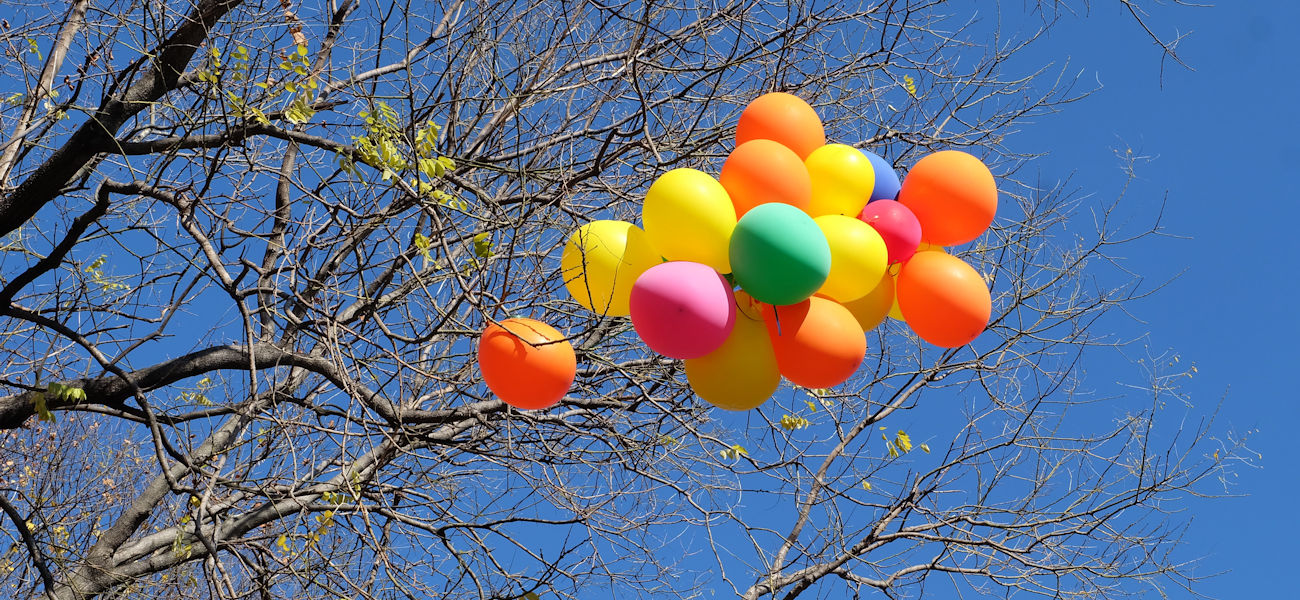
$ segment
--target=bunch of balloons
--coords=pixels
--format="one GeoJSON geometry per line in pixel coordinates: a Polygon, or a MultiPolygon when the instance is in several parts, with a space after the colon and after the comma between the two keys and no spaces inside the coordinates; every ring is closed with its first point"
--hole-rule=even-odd
{"type": "MultiPolygon", "coordinates": [[[[862,363],[867,349],[865,332],[879,325],[888,313],[905,321],[923,340],[940,347],[957,347],[973,341],[984,329],[991,313],[990,291],[980,273],[941,247],[973,241],[991,225],[998,194],[993,176],[976,157],[957,151],[936,152],[921,159],[902,182],[883,158],[844,144],[827,144],[822,123],[809,104],[790,94],[772,93],[757,98],[741,113],[736,132],[736,145],[717,176],[685,167],[664,173],[648,189],[642,209],[643,229],[627,222],[603,220],[585,224],[570,235],[560,262],[565,285],[576,302],[599,315],[630,316],[634,329],[652,351],[684,361],[688,382],[700,398],[732,411],[757,407],[775,392],[783,378],[807,388],[828,388],[848,380],[862,363]]],[[[484,335],[479,352],[487,385],[504,400],[522,408],[548,407],[564,395],[558,383],[572,382],[572,348],[559,358],[562,336],[549,327],[501,328],[493,325],[484,335]],[[490,344],[495,369],[509,356],[521,367],[512,376],[491,375],[483,351],[490,344]],[[523,383],[532,373],[556,387],[523,383]],[[542,344],[506,342],[531,334],[542,344]]]]}

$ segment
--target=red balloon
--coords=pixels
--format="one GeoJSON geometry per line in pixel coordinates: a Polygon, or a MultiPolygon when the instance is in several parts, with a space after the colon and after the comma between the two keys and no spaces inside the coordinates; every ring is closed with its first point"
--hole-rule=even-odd
{"type": "Polygon", "coordinates": [[[873,227],[885,241],[889,264],[893,264],[906,262],[916,250],[922,236],[922,228],[915,215],[905,205],[893,200],[884,199],[871,202],[864,207],[860,214],[859,218],[873,227]]]}
{"type": "Polygon", "coordinates": [[[941,151],[922,158],[908,173],[899,192],[898,200],[913,212],[921,225],[923,239],[935,245],[948,246],[967,243],[981,235],[992,223],[997,207],[997,191],[995,179],[989,170],[978,158],[960,151],[941,151]]]}
{"type": "Polygon", "coordinates": [[[559,402],[570,389],[576,376],[576,356],[571,344],[554,328],[537,320],[525,318],[512,318],[488,326],[480,338],[478,353],[480,370],[489,389],[503,401],[517,408],[533,410],[547,408],[559,402]]]}
{"type": "Polygon", "coordinates": [[[866,341],[861,327],[848,309],[832,300],[818,296],[814,296],[798,304],[776,307],[769,305],[763,306],[763,314],[781,374],[795,384],[812,389],[833,387],[849,379],[864,360],[866,349],[866,341]]]}
{"type": "Polygon", "coordinates": [[[927,251],[916,253],[903,267],[897,279],[897,302],[906,322],[922,339],[936,346],[952,348],[968,344],[979,336],[987,326],[992,310],[990,293],[981,275],[972,267],[960,259],[943,252],[927,251]]]}
{"type": "Polygon", "coordinates": [[[719,176],[719,180],[733,202],[738,217],[742,217],[751,209],[761,204],[774,201],[789,204],[806,211],[811,200],[812,186],[810,176],[802,160],[792,151],[779,143],[766,139],[758,139],[740,145],[727,157],[719,176]]]}
{"type": "Polygon", "coordinates": [[[737,147],[757,138],[776,141],[793,151],[802,162],[812,152],[826,143],[823,125],[814,109],[803,100],[789,93],[775,92],[761,96],[750,103],[740,116],[736,131],[737,147]]]}

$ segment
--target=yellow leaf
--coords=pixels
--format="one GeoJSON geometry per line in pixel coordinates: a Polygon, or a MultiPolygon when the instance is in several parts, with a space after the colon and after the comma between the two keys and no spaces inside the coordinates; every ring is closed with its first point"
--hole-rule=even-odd
{"type": "Polygon", "coordinates": [[[808,427],[811,423],[806,418],[785,414],[780,421],[780,425],[788,431],[791,431],[808,427]]]}
{"type": "Polygon", "coordinates": [[[735,444],[726,449],[725,449],[720,452],[720,456],[725,459],[737,459],[742,456],[747,456],[747,451],[742,445],[735,444]]]}
{"type": "Polygon", "coordinates": [[[870,491],[872,488],[871,484],[867,481],[866,480],[862,481],[862,486],[864,490],[870,491]]]}
{"type": "Polygon", "coordinates": [[[899,430],[895,439],[895,445],[899,448],[901,452],[905,453],[911,450],[912,446],[912,443],[909,436],[903,430],[899,430]]]}
{"type": "Polygon", "coordinates": [[[919,448],[925,452],[926,454],[930,454],[930,449],[928,445],[929,444],[923,443],[919,445],[919,448]]]}
{"type": "Polygon", "coordinates": [[[904,77],[905,88],[910,96],[914,98],[917,96],[917,92],[914,80],[910,75],[904,77]]]}

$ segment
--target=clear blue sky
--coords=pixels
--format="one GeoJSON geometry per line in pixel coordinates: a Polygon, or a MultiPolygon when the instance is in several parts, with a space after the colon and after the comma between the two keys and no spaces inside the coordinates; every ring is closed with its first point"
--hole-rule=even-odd
{"type": "MultiPolygon", "coordinates": [[[[1128,147],[1155,159],[1143,165],[1128,201],[1154,206],[1167,194],[1164,230],[1173,237],[1144,241],[1125,250],[1126,266],[1156,282],[1182,274],[1154,297],[1134,304],[1124,337],[1143,335],[1152,355],[1172,351],[1199,370],[1184,386],[1198,414],[1206,414],[1223,401],[1218,433],[1254,431],[1250,446],[1261,455],[1254,468],[1241,468],[1233,490],[1245,497],[1219,500],[1187,499],[1182,507],[1193,519],[1183,556],[1205,556],[1203,572],[1228,572],[1201,584],[1197,591],[1222,599],[1295,597],[1289,568],[1300,521],[1290,507],[1300,496],[1300,457],[1295,430],[1300,421],[1299,395],[1291,387],[1289,363],[1300,329],[1293,298],[1300,294],[1300,249],[1287,241],[1300,220],[1300,188],[1289,170],[1300,161],[1300,126],[1292,108],[1300,97],[1300,56],[1291,40],[1290,24],[1300,20],[1300,3],[1227,0],[1208,8],[1164,7],[1151,16],[1150,23],[1160,35],[1189,34],[1178,50],[1193,72],[1166,60],[1117,1],[1100,0],[1086,18],[1066,18],[1021,58],[1026,69],[1048,61],[1064,64],[1086,84],[1101,84],[1095,95],[1025,127],[1008,143],[1017,150],[1051,153],[1033,166],[1045,181],[1070,179],[1100,203],[1116,195],[1125,179],[1113,149],[1128,147]]],[[[1099,388],[1132,382],[1139,374],[1120,357],[1103,357],[1090,364],[1088,376],[1099,388]]],[[[1129,356],[1144,356],[1139,344],[1129,356]]]]}
{"type": "MultiPolygon", "coordinates": [[[[1035,166],[1046,180],[1074,174],[1074,182],[1103,199],[1113,197],[1124,180],[1112,148],[1128,146],[1156,158],[1142,168],[1128,201],[1154,203],[1168,191],[1165,232],[1187,238],[1146,241],[1123,252],[1128,267],[1155,280],[1184,274],[1155,296],[1134,306],[1134,315],[1144,321],[1152,354],[1171,350],[1197,365],[1199,373],[1184,386],[1200,414],[1224,400],[1218,430],[1254,431],[1249,445],[1262,456],[1256,468],[1241,469],[1236,490],[1246,498],[1188,501],[1187,508],[1193,519],[1186,555],[1209,555],[1201,572],[1230,571],[1202,585],[1202,592],[1221,599],[1296,597],[1289,564],[1300,529],[1300,520],[1291,509],[1300,492],[1300,454],[1295,439],[1300,413],[1290,371],[1300,328],[1296,305],[1299,251],[1293,241],[1300,214],[1296,176],[1290,173],[1300,159],[1300,127],[1295,116],[1300,60],[1289,25],[1300,19],[1300,5],[1290,2],[1223,2],[1211,8],[1165,8],[1153,14],[1152,25],[1159,34],[1190,33],[1178,50],[1193,72],[1166,60],[1162,79],[1160,54],[1117,2],[1095,2],[1087,19],[1068,19],[1030,53],[1034,59],[1066,59],[1086,83],[1099,82],[1102,88],[1093,96],[1027,128],[1011,144],[1018,149],[1052,152],[1035,166]]],[[[1098,385],[1130,380],[1133,373],[1091,369],[1088,376],[1098,385]]],[[[1145,328],[1133,322],[1131,335],[1145,328]]]]}

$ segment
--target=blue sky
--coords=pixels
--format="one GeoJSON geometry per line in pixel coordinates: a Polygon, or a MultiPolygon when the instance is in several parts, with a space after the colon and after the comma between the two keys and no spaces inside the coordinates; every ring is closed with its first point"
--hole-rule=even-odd
{"type": "Polygon", "coordinates": [[[1300,519],[1288,510],[1300,487],[1295,466],[1300,452],[1290,440],[1299,412],[1287,373],[1293,340],[1300,339],[1300,319],[1292,310],[1300,252],[1289,242],[1291,225],[1300,222],[1296,179],[1287,172],[1300,156],[1300,133],[1292,108],[1300,91],[1293,77],[1300,72],[1300,55],[1289,45],[1286,25],[1300,19],[1300,6],[1281,2],[1228,2],[1209,8],[1165,7],[1149,21],[1162,36],[1189,33],[1179,52],[1194,72],[1166,60],[1117,1],[1095,2],[1088,18],[1066,18],[1022,57],[1027,68],[1050,60],[1080,75],[1081,82],[1100,86],[1095,94],[1023,128],[1009,143],[1015,150],[1050,153],[1031,166],[1045,182],[1068,179],[1100,204],[1118,194],[1125,181],[1115,149],[1153,157],[1139,167],[1139,178],[1126,197],[1138,214],[1167,197],[1164,225],[1168,237],[1143,241],[1124,250],[1125,266],[1155,282],[1177,277],[1155,296],[1131,305],[1133,320],[1115,320],[1123,337],[1147,336],[1122,356],[1103,356],[1090,363],[1088,377],[1101,389],[1119,388],[1140,375],[1129,362],[1149,355],[1177,354],[1183,362],[1196,365],[1199,373],[1183,385],[1196,414],[1208,414],[1222,399],[1222,413],[1215,431],[1254,432],[1250,446],[1261,455],[1253,467],[1240,469],[1233,491],[1245,497],[1214,500],[1188,499],[1182,507],[1193,520],[1185,556],[1206,556],[1203,572],[1228,571],[1198,588],[1205,594],[1223,599],[1287,597],[1291,585],[1284,562],[1294,553],[1290,541],[1300,535],[1300,519]]]}
{"type": "MultiPolygon", "coordinates": [[[[1241,468],[1235,490],[1245,498],[1188,501],[1187,556],[1208,555],[1201,572],[1229,571],[1202,584],[1201,591],[1217,598],[1273,598],[1293,595],[1285,561],[1295,553],[1290,541],[1300,535],[1300,519],[1289,509],[1300,491],[1294,428],[1300,413],[1289,375],[1300,328],[1294,300],[1300,289],[1296,276],[1300,252],[1292,242],[1299,217],[1297,181],[1290,172],[1300,157],[1300,131],[1295,114],[1300,56],[1291,43],[1287,24],[1300,20],[1300,5],[1288,2],[1224,2],[1209,8],[1167,7],[1155,12],[1150,22],[1159,34],[1188,33],[1178,52],[1194,72],[1165,60],[1162,74],[1160,53],[1117,2],[1097,2],[1086,19],[1067,19],[1028,55],[1033,59],[1066,61],[1084,82],[1102,86],[1094,95],[1024,129],[1010,144],[1016,149],[1051,152],[1034,166],[1046,181],[1074,176],[1073,182],[1103,200],[1116,196],[1125,180],[1114,150],[1128,147],[1153,159],[1141,166],[1125,201],[1155,206],[1167,192],[1164,231],[1172,237],[1144,241],[1123,251],[1126,266],[1153,281],[1179,276],[1157,294],[1132,306],[1133,320],[1121,334],[1150,333],[1145,343],[1152,355],[1170,351],[1195,364],[1199,373],[1183,385],[1198,414],[1208,413],[1223,399],[1218,430],[1253,431],[1249,446],[1259,454],[1255,468],[1241,468]]],[[[1098,385],[1126,382],[1132,370],[1108,371],[1095,365],[1088,375],[1098,385]]],[[[1128,354],[1135,360],[1147,352],[1140,343],[1128,354]]]]}

